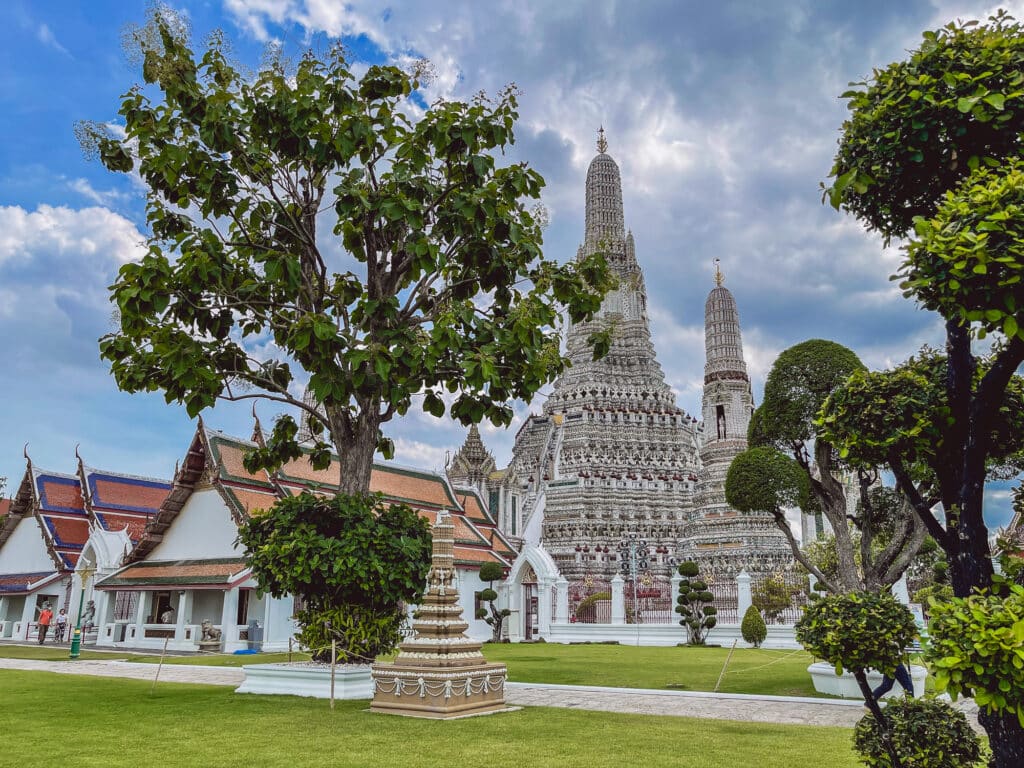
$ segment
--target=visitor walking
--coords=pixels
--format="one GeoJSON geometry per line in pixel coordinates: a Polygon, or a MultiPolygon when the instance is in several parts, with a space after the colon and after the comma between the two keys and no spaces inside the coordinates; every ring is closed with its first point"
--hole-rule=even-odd
{"type": "Polygon", "coordinates": [[[908,669],[902,662],[896,667],[894,676],[884,675],[882,682],[872,693],[874,699],[877,701],[886,694],[893,688],[895,682],[899,682],[907,695],[912,698],[915,696],[912,679],[908,669]]]}
{"type": "Polygon", "coordinates": [[[38,619],[37,629],[38,639],[38,644],[41,645],[44,643],[50,625],[53,619],[53,614],[48,603],[44,603],[43,607],[38,619]]]}
{"type": "Polygon", "coordinates": [[[55,642],[62,643],[67,636],[68,622],[68,617],[65,609],[60,609],[58,616],[56,618],[56,623],[55,642]]]}

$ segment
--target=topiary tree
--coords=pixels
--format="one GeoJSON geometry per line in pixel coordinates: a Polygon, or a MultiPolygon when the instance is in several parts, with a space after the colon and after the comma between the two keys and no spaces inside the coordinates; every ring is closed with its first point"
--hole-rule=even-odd
{"type": "Polygon", "coordinates": [[[856,680],[868,707],[878,721],[887,753],[895,768],[902,766],[895,750],[892,730],[869,687],[866,675],[868,669],[874,668],[889,676],[894,676],[896,667],[901,663],[903,649],[912,642],[917,632],[912,614],[889,593],[856,592],[823,596],[810,602],[796,625],[796,638],[807,651],[833,665],[837,675],[849,668],[856,680]]]}
{"type": "MultiPolygon", "coordinates": [[[[950,460],[934,464],[938,498],[945,512],[945,527],[933,518],[931,499],[914,489],[912,476],[892,468],[898,484],[947,555],[951,584],[960,598],[992,585],[993,573],[984,514],[984,486],[998,442],[993,441],[992,422],[1007,415],[1004,402],[1024,357],[1024,305],[1020,291],[1024,270],[1024,210],[1021,205],[1024,180],[1024,27],[1001,11],[984,24],[958,22],[925,34],[922,44],[905,61],[893,63],[847,93],[851,114],[843,127],[829,191],[830,200],[888,238],[914,235],[898,275],[905,295],[941,315],[945,323],[947,372],[938,401],[920,398],[914,410],[903,408],[915,398],[913,385],[903,388],[883,379],[846,402],[846,412],[856,417],[867,409],[888,426],[886,391],[896,390],[901,399],[892,409],[895,415],[916,415],[906,431],[903,422],[887,438],[854,429],[834,430],[833,444],[845,443],[850,455],[883,447],[899,456],[898,443],[908,437],[913,449],[946,453],[950,460]],[[995,334],[996,344],[972,347],[973,340],[995,334]]],[[[1015,768],[1024,762],[1024,726],[1012,712],[996,714],[983,710],[979,718],[988,733],[996,768],[1015,768]]]]}
{"type": "Polygon", "coordinates": [[[250,517],[239,526],[238,541],[246,550],[246,560],[260,591],[280,598],[291,594],[301,597],[305,607],[294,616],[300,627],[299,640],[311,650],[316,661],[328,661],[332,637],[338,641],[338,658],[341,662],[365,663],[393,650],[400,641],[406,603],[416,603],[421,598],[430,564],[431,539],[427,521],[406,505],[385,503],[380,494],[344,495],[326,498],[307,493],[280,500],[270,511],[250,517]]]}
{"type": "Polygon", "coordinates": [[[707,583],[699,578],[699,565],[692,561],[685,561],[678,566],[678,574],[683,577],[679,584],[679,594],[675,611],[683,617],[678,623],[687,629],[688,645],[704,645],[708,631],[717,625],[717,608],[713,605],[714,595],[708,588],[707,583]]]}
{"type": "Polygon", "coordinates": [[[492,642],[501,642],[503,625],[506,619],[512,612],[508,609],[498,609],[495,603],[499,594],[493,587],[494,582],[505,579],[504,570],[500,564],[492,562],[481,564],[479,572],[480,580],[489,582],[489,587],[478,593],[479,599],[488,603],[489,613],[487,608],[479,608],[476,613],[476,618],[483,619],[492,629],[492,642]]]}
{"type": "MultiPolygon", "coordinates": [[[[785,349],[773,364],[765,384],[764,400],[752,419],[748,437],[751,449],[771,448],[793,460],[806,478],[806,500],[791,501],[787,506],[799,506],[805,514],[815,514],[820,532],[826,520],[835,540],[836,565],[832,574],[813,570],[804,558],[783,514],[776,514],[772,509],[752,506],[758,499],[746,489],[733,488],[744,508],[771,511],[777,524],[787,536],[793,555],[831,591],[881,590],[896,582],[912,561],[925,535],[924,527],[908,504],[884,505],[873,491],[879,480],[879,464],[850,467],[823,436],[815,418],[827,397],[854,373],[865,369],[855,352],[830,340],[812,339],[785,349]],[[851,472],[857,477],[857,513],[849,514],[848,477],[851,472]],[[888,536],[881,535],[885,529],[891,529],[888,536]]],[[[772,473],[783,469],[779,463],[764,464],[765,484],[779,483],[772,473]]],[[[757,468],[756,463],[746,467],[750,483],[757,480],[749,475],[757,468]]],[[[794,470],[786,468],[787,477],[794,470]]]]}
{"type": "MultiPolygon", "coordinates": [[[[545,182],[524,163],[500,164],[518,117],[516,88],[466,102],[442,99],[423,110],[411,106],[425,69],[375,65],[354,72],[340,43],[320,55],[308,51],[293,69],[278,55],[254,72],[234,65],[224,36],[218,33],[197,57],[181,16],[157,4],[145,25],[126,34],[145,83],[126,92],[121,103],[122,134],[101,122],[76,126],[83,145],[111,171],[137,174],[147,190],[148,250],[142,259],[123,266],[111,291],[118,310],[118,328],[100,340],[100,352],[123,392],[163,390],[167,401],[183,403],[192,417],[220,400],[262,399],[289,406],[305,416],[316,443],[309,459],[321,470],[338,456],[338,489],[349,494],[367,492],[375,451],[389,458],[394,449],[381,427],[416,404],[435,417],[446,413],[466,424],[486,419],[503,426],[512,420],[512,400],[529,398],[566,367],[559,331],[563,309],[574,323],[592,317],[611,281],[602,255],[560,264],[542,257],[542,220],[531,208],[545,182]]],[[[274,467],[301,456],[294,419],[282,416],[267,443],[248,455],[249,467],[274,467]]],[[[594,342],[606,350],[609,331],[594,342]]]]}
{"type": "Polygon", "coordinates": [[[767,626],[760,612],[756,606],[750,605],[747,609],[742,619],[741,626],[741,633],[744,640],[752,645],[756,648],[759,648],[767,636],[767,626]]]}
{"type": "MultiPolygon", "coordinates": [[[[902,766],[908,768],[981,768],[985,765],[980,742],[963,713],[936,699],[903,698],[887,704],[885,712],[891,732],[891,740],[902,766]]],[[[866,765],[882,768],[891,768],[895,765],[889,753],[884,732],[878,720],[871,716],[864,716],[854,728],[854,747],[866,765]]]]}
{"type": "Polygon", "coordinates": [[[972,697],[982,710],[997,716],[1005,714],[1015,717],[1024,725],[1024,586],[1006,582],[997,582],[993,589],[965,597],[932,602],[930,610],[929,635],[930,641],[926,649],[926,656],[933,673],[937,690],[948,690],[953,696],[962,695],[972,697]]]}

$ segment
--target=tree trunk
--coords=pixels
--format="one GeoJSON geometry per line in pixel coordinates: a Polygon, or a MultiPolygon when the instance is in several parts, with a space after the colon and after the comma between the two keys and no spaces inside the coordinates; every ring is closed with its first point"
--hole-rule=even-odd
{"type": "Polygon", "coordinates": [[[998,714],[989,714],[983,710],[979,714],[979,721],[988,734],[990,747],[993,753],[989,768],[1020,768],[1024,763],[1024,730],[1021,726],[1016,714],[1012,712],[1005,712],[998,714]]]}
{"type": "Polygon", "coordinates": [[[890,757],[892,768],[903,768],[892,740],[892,733],[890,723],[883,713],[867,681],[865,669],[858,669],[853,672],[855,678],[865,700],[866,705],[878,723],[882,733],[882,740],[890,757]]]}
{"type": "Polygon", "coordinates": [[[379,405],[371,402],[357,417],[350,419],[347,427],[340,411],[327,407],[332,427],[332,439],[339,456],[339,492],[345,494],[363,494],[369,492],[372,468],[380,431],[379,405]]]}
{"type": "Polygon", "coordinates": [[[819,483],[811,486],[817,490],[815,494],[823,513],[831,525],[835,537],[838,566],[838,581],[841,588],[849,592],[862,590],[864,586],[859,573],[854,554],[854,547],[847,519],[847,502],[844,489],[832,474],[833,462],[833,447],[819,439],[814,448],[815,460],[819,473],[819,483]]]}

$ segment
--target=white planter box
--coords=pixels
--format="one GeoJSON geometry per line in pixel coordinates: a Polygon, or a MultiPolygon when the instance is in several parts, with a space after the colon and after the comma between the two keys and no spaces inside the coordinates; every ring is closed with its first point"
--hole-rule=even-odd
{"type": "MultiPolygon", "coordinates": [[[[844,698],[863,699],[863,695],[852,673],[846,671],[841,675],[836,676],[834,666],[824,662],[818,662],[809,666],[808,671],[811,675],[815,690],[821,693],[839,696],[844,698]]],[[[924,695],[927,670],[922,666],[911,666],[910,671],[916,698],[924,695]]],[[[881,684],[883,677],[881,673],[871,669],[867,674],[868,686],[873,690],[881,684]]],[[[895,695],[903,695],[903,689],[897,681],[885,698],[895,695]]]]}
{"type": "MultiPolygon", "coordinates": [[[[303,662],[290,664],[263,664],[243,666],[245,681],[236,689],[236,693],[247,693],[277,695],[291,695],[326,699],[330,697],[330,667],[303,662]]],[[[340,665],[335,668],[335,699],[372,699],[373,693],[370,665],[340,665]]]]}

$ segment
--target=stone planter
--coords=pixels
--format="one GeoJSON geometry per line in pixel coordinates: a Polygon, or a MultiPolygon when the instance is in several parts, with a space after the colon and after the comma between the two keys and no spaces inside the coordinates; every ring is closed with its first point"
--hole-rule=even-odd
{"type": "MultiPolygon", "coordinates": [[[[295,663],[244,665],[245,681],[236,689],[236,693],[248,693],[274,695],[291,695],[326,699],[330,697],[330,666],[308,662],[295,663]]],[[[373,695],[373,687],[369,665],[337,665],[335,669],[335,699],[370,699],[373,695]]]]}
{"type": "MultiPolygon", "coordinates": [[[[815,690],[821,693],[855,699],[863,699],[862,693],[852,673],[844,671],[843,675],[836,675],[834,667],[826,662],[818,662],[809,666],[808,671],[811,675],[815,690]]],[[[924,695],[927,670],[923,667],[917,665],[909,667],[916,697],[920,697],[924,695]]],[[[875,670],[870,670],[867,674],[868,685],[872,690],[881,684],[883,675],[875,670]]],[[[895,695],[903,695],[903,688],[897,682],[885,698],[895,695]]]]}

